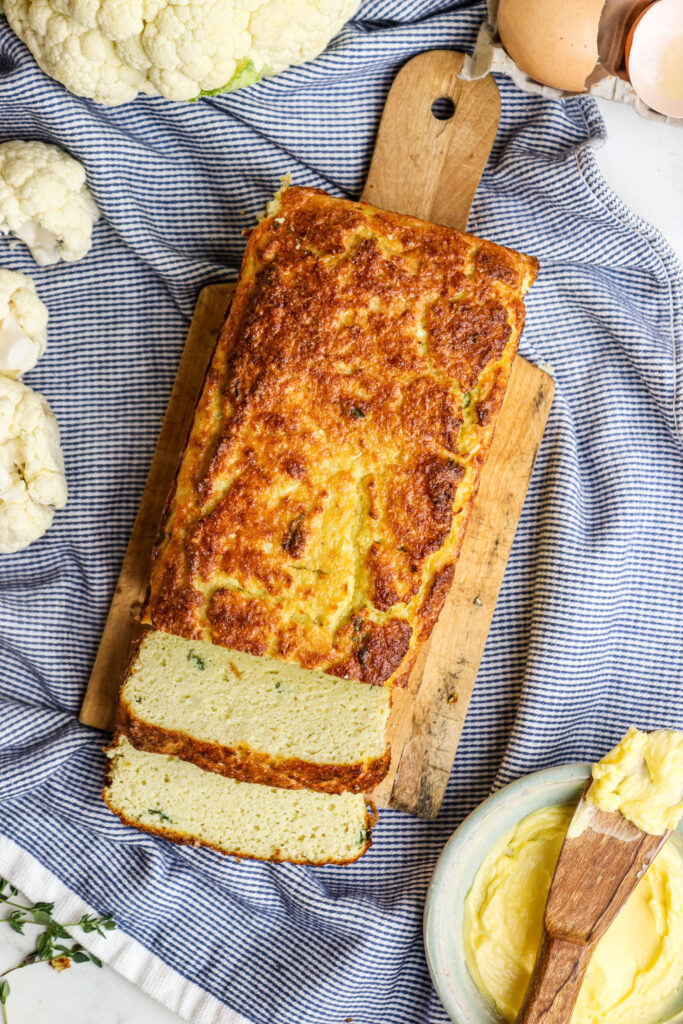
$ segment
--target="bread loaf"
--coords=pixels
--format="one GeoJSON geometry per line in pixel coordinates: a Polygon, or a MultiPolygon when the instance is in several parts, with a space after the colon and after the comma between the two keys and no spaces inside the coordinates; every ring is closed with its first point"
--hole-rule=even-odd
{"type": "Polygon", "coordinates": [[[524,324],[523,296],[537,275],[537,260],[470,235],[326,195],[314,189],[290,187],[279,196],[250,235],[234,300],[220,334],[156,541],[145,621],[151,627],[123,688],[119,717],[121,735],[110,751],[111,767],[104,799],[124,821],[175,840],[204,844],[242,856],[320,863],[348,863],[368,849],[369,821],[362,789],[376,784],[389,767],[384,735],[390,687],[403,685],[444,604],[524,324]]]}
{"type": "Polygon", "coordinates": [[[534,279],[539,264],[532,258],[457,231],[328,196],[313,189],[290,187],[271,205],[268,216],[251,232],[230,313],[222,329],[158,537],[146,621],[162,630],[376,684],[402,685],[443,607],[524,322],[523,296],[534,279]]]}

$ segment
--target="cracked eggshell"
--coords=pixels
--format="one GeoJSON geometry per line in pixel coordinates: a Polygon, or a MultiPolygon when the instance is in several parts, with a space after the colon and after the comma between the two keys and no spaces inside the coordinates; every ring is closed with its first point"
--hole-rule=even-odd
{"type": "Polygon", "coordinates": [[[572,4],[560,0],[500,0],[497,14],[499,35],[506,50],[518,66],[528,75],[543,84],[559,89],[577,92],[586,92],[586,81],[598,61],[598,28],[605,0],[573,0],[572,4]]]}
{"type": "Polygon", "coordinates": [[[626,46],[626,64],[631,83],[639,97],[654,110],[671,117],[683,118],[683,3],[679,0],[661,0],[642,12],[631,29],[626,46]]]}

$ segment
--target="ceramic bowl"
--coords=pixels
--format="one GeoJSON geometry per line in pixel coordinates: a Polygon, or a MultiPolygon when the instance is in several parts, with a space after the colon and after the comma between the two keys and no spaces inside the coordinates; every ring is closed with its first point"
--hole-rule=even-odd
{"type": "MultiPolygon", "coordinates": [[[[505,1024],[494,1006],[477,989],[466,968],[462,937],[464,902],[477,870],[485,856],[502,835],[535,810],[554,804],[578,802],[590,775],[590,765],[571,764],[551,768],[523,777],[500,790],[481,804],[463,822],[447,843],[438,861],[428,890],[424,919],[424,936],[426,955],[433,983],[444,1007],[454,1024],[505,1024]]],[[[669,1024],[683,1024],[683,996],[680,996],[672,1016],[667,1017],[669,1024]]],[[[672,839],[683,847],[681,827],[672,839]]]]}

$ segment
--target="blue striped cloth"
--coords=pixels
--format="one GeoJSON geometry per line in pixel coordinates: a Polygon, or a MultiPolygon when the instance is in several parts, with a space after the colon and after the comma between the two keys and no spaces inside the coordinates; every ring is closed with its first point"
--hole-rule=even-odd
{"type": "Polygon", "coordinates": [[[236,277],[243,247],[241,234],[289,171],[294,181],[353,198],[361,192],[385,95],[398,67],[416,52],[436,47],[472,48],[484,5],[448,0],[370,0],[319,60],[237,94],[186,105],[146,98],[113,110],[71,96],[42,74],[5,24],[0,27],[0,138],[38,138],[58,143],[84,162],[103,218],[95,229],[93,251],[83,262],[38,270],[23,249],[0,240],[3,265],[32,274],[50,311],[50,347],[27,382],[47,396],[61,424],[71,500],[48,534],[28,550],[0,560],[0,833],[10,837],[89,903],[113,913],[122,928],[169,965],[255,1024],[434,1024],[447,1020],[429,982],[422,946],[421,917],[425,890],[438,853],[455,826],[494,787],[542,766],[599,757],[630,725],[683,727],[683,348],[681,271],[662,237],[627,211],[599,178],[592,152],[605,133],[593,101],[554,102],[520,92],[501,79],[503,121],[471,215],[470,230],[540,257],[542,272],[530,295],[522,353],[552,370],[558,384],[555,401],[516,538],[442,813],[434,823],[384,811],[370,853],[354,866],[316,869],[234,861],[209,851],[180,848],[123,827],[101,802],[104,736],[78,724],[77,716],[200,286],[236,277]]]}

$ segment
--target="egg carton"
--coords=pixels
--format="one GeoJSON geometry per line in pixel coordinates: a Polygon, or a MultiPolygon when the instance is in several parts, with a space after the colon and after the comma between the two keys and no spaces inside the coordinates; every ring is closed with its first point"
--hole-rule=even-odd
{"type": "Polygon", "coordinates": [[[497,0],[489,0],[489,20],[483,23],[479,31],[473,54],[466,57],[460,77],[466,80],[480,79],[490,72],[500,72],[511,78],[517,86],[525,91],[542,95],[548,98],[559,99],[580,95],[589,95],[628,104],[643,118],[683,127],[683,119],[665,115],[655,111],[639,97],[629,82],[615,75],[608,75],[590,86],[586,92],[577,93],[550,87],[537,82],[520,69],[504,49],[497,31],[496,22],[497,0]]]}

